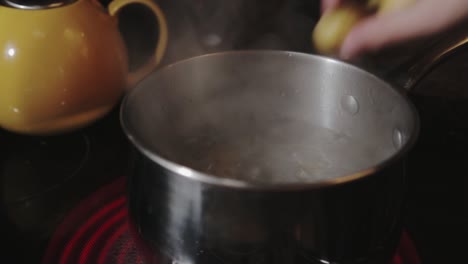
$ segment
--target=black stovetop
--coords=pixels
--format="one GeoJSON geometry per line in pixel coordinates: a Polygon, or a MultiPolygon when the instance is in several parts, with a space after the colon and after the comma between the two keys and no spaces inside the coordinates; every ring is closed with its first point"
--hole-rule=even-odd
{"type": "MultiPolygon", "coordinates": [[[[20,136],[0,130],[0,258],[9,260],[4,263],[40,263],[51,237],[67,215],[84,199],[101,187],[125,175],[128,168],[129,147],[119,125],[117,106],[108,116],[87,128],[70,134],[45,138],[20,136]]],[[[424,263],[459,263],[464,251],[463,243],[467,225],[465,217],[467,196],[468,158],[468,88],[468,52],[447,61],[420,84],[420,90],[431,91],[430,95],[414,95],[412,98],[420,113],[422,125],[420,138],[408,161],[408,179],[409,189],[405,211],[405,226],[424,263]]],[[[292,29],[275,23],[278,34],[271,34],[264,30],[260,42],[248,41],[254,37],[247,34],[243,40],[253,48],[263,45],[262,40],[278,48],[309,52],[307,35],[315,20],[306,12],[301,13],[289,22],[303,25],[299,27],[289,26],[301,36],[290,42],[286,41],[292,29]]],[[[201,50],[186,50],[182,54],[175,44],[166,56],[166,62],[198,54],[201,50]]],[[[167,10],[179,8],[168,5],[169,1],[159,1],[167,10]]],[[[225,48],[241,48],[247,46],[239,42],[238,46],[225,48]]],[[[294,10],[302,10],[304,6],[298,5],[294,10]]],[[[210,31],[202,27],[203,32],[210,31]]],[[[180,23],[173,22],[180,27],[180,23]]]]}

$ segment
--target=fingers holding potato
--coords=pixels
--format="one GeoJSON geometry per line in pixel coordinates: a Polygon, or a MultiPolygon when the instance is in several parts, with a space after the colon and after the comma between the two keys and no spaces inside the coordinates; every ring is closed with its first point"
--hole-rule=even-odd
{"type": "Polygon", "coordinates": [[[323,14],[314,29],[312,35],[312,41],[317,51],[322,54],[335,54],[340,48],[342,43],[353,26],[360,21],[360,19],[364,18],[366,13],[363,9],[356,5],[348,5],[344,6],[340,6],[323,14]]]}
{"type": "Polygon", "coordinates": [[[342,45],[348,34],[353,28],[357,24],[364,19],[369,16],[376,13],[385,13],[406,8],[415,3],[418,0],[369,0],[363,1],[358,0],[341,1],[344,3],[324,13],[316,25],[312,33],[312,42],[317,52],[326,55],[333,55],[338,53],[342,45]]]}

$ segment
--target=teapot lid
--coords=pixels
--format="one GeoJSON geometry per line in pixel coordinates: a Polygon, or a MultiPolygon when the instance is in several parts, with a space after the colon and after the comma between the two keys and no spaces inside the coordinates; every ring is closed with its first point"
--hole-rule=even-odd
{"type": "Polygon", "coordinates": [[[61,7],[75,2],[79,0],[0,0],[0,5],[13,8],[34,10],[47,9],[61,7]]]}

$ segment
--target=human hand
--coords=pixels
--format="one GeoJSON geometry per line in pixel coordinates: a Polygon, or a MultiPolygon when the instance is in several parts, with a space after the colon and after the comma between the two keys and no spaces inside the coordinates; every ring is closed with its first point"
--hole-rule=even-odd
{"type": "MultiPolygon", "coordinates": [[[[339,56],[345,59],[350,59],[364,53],[369,52],[376,51],[385,47],[392,45],[442,32],[451,27],[468,19],[468,0],[413,0],[411,4],[394,9],[390,8],[376,14],[364,18],[354,25],[346,36],[339,50],[339,56]]],[[[325,13],[335,9],[348,0],[322,0],[322,11],[325,13]]],[[[397,2],[405,2],[401,0],[381,0],[379,1],[391,5],[397,2]]],[[[368,0],[376,2],[380,0],[368,0]]]]}

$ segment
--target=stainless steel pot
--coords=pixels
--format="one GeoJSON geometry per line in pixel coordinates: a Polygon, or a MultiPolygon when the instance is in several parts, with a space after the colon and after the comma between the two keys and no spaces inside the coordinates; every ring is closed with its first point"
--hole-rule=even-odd
{"type": "Polygon", "coordinates": [[[129,210],[136,236],[150,263],[282,263],[387,263],[393,253],[401,231],[400,211],[405,191],[404,159],[418,135],[418,114],[402,90],[363,70],[345,63],[319,56],[279,51],[239,51],[201,56],[173,64],[152,74],[127,95],[122,106],[122,126],[135,148],[134,172],[128,178],[129,210]]]}

